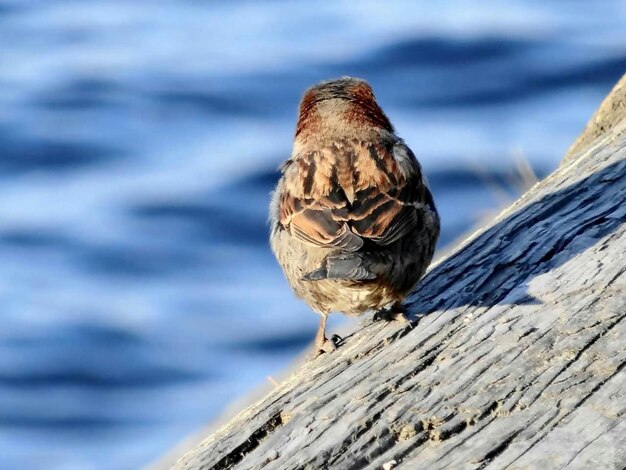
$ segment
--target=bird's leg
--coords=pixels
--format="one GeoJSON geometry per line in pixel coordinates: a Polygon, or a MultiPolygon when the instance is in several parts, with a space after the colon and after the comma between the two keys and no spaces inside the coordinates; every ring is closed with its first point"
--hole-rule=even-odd
{"type": "Polygon", "coordinates": [[[325,335],[325,331],[327,319],[328,314],[321,314],[320,323],[316,335],[314,343],[315,349],[313,357],[317,357],[323,353],[328,353],[332,352],[336,350],[337,346],[333,340],[327,339],[325,335]]]}
{"type": "Polygon", "coordinates": [[[396,302],[390,307],[379,311],[374,315],[373,320],[375,321],[384,320],[388,322],[395,321],[411,325],[411,322],[406,314],[405,308],[398,302],[396,302]]]}

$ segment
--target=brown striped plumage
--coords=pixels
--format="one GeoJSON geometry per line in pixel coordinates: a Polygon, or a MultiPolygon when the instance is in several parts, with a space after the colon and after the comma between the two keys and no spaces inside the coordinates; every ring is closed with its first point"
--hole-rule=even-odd
{"type": "Polygon", "coordinates": [[[274,195],[271,210],[271,246],[296,294],[304,299],[322,318],[316,341],[319,350],[329,346],[323,332],[326,318],[332,310],[356,316],[369,310],[379,310],[398,303],[422,276],[431,260],[439,231],[439,219],[419,164],[410,150],[394,133],[391,123],[378,105],[368,84],[359,79],[344,78],[320,84],[308,90],[302,99],[292,157],[281,166],[282,175],[274,195]]]}

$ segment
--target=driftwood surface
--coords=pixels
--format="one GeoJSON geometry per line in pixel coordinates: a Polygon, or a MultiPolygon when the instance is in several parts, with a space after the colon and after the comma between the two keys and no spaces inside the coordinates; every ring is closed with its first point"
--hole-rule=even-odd
{"type": "Polygon", "coordinates": [[[626,75],[610,94],[558,169],[433,269],[407,301],[414,325],[368,321],[346,339],[340,350],[305,364],[263,399],[242,412],[178,461],[175,468],[208,469],[379,469],[395,459],[395,469],[442,469],[626,468],[626,223],[626,75]]]}

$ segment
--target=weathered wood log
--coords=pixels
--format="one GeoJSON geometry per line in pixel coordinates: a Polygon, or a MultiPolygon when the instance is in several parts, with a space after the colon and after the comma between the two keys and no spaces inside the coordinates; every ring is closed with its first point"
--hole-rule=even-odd
{"type": "Polygon", "coordinates": [[[395,460],[395,468],[626,468],[626,223],[626,75],[602,106],[558,169],[431,270],[407,303],[414,320],[413,326],[371,321],[346,338],[340,350],[305,364],[259,402],[242,412],[177,462],[175,468],[235,469],[379,469],[395,460]]]}

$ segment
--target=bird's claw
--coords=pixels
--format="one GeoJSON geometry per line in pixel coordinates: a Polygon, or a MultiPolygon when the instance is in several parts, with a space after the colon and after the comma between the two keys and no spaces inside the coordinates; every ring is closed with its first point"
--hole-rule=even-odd
{"type": "Polygon", "coordinates": [[[411,321],[403,310],[384,309],[375,313],[373,317],[374,322],[383,320],[387,322],[395,321],[409,325],[413,325],[411,321]]]}
{"type": "Polygon", "coordinates": [[[326,338],[320,344],[315,344],[315,351],[313,352],[312,359],[314,359],[325,353],[331,353],[337,350],[337,349],[343,340],[339,335],[335,334],[330,339],[326,338]]]}

